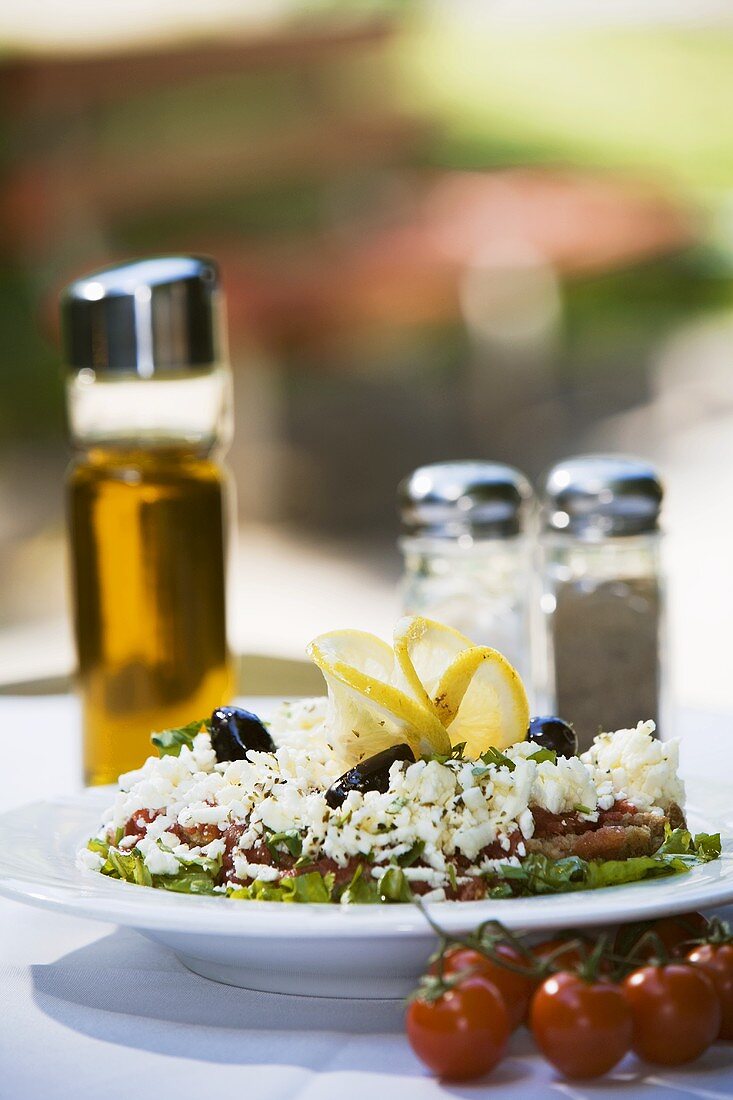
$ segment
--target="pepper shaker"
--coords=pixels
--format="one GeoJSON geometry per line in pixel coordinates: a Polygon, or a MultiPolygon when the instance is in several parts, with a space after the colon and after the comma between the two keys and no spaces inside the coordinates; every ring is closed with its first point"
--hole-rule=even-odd
{"type": "Polygon", "coordinates": [[[658,474],[648,462],[634,457],[587,455],[562,461],[551,469],[544,484],[541,547],[545,670],[544,675],[546,708],[574,724],[582,752],[599,732],[635,726],[640,720],[653,719],[660,730],[664,618],[659,521],[663,490],[658,474]]]}
{"type": "Polygon", "coordinates": [[[530,532],[534,498],[529,482],[518,470],[506,465],[485,461],[460,461],[431,464],[417,469],[400,483],[398,494],[402,525],[400,544],[404,559],[402,602],[404,614],[422,614],[456,628],[477,643],[491,646],[504,654],[528,684],[531,667],[531,633],[533,556],[530,532]]]}

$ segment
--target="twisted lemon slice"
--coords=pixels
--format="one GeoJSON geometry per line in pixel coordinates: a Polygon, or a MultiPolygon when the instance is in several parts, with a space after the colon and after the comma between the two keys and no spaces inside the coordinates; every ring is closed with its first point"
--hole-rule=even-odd
{"type": "Polygon", "coordinates": [[[344,629],[319,636],[307,650],[322,671],[328,684],[331,707],[329,733],[335,752],[347,766],[398,742],[407,741],[416,756],[450,752],[451,747],[465,742],[465,756],[475,759],[490,746],[503,748],[525,738],[530,713],[525,691],[519,675],[499,652],[484,646],[474,646],[467,637],[442,624],[420,617],[400,619],[395,629],[394,650],[372,634],[344,629]]]}
{"type": "Polygon", "coordinates": [[[330,705],[329,726],[329,742],[338,758],[348,767],[390,746],[403,742],[408,743],[416,757],[450,752],[451,744],[446,730],[430,708],[398,686],[393,651],[385,642],[366,632],[343,630],[320,635],[308,646],[308,653],[321,670],[328,685],[330,705]]]}
{"type": "Polygon", "coordinates": [[[446,625],[419,616],[403,618],[396,624],[394,646],[395,656],[406,680],[421,686],[430,704],[449,734],[453,746],[465,742],[465,756],[475,759],[490,746],[502,748],[524,739],[529,721],[529,706],[522,679],[500,652],[485,646],[475,646],[468,638],[446,625]]]}

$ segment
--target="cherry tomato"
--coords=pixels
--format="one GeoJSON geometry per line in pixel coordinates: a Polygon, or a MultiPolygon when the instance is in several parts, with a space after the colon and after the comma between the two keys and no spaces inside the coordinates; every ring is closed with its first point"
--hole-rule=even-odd
{"type": "Polygon", "coordinates": [[[589,983],[575,973],[565,971],[546,977],[535,994],[530,1007],[530,1026],[536,1043],[549,1062],[568,1078],[587,1078],[598,1077],[612,1069],[630,1050],[632,1037],[632,1017],[629,1005],[620,987],[604,979],[589,983]]]}
{"type": "Polygon", "coordinates": [[[703,935],[709,925],[707,919],[697,911],[663,918],[642,926],[623,926],[618,930],[614,943],[614,950],[617,954],[626,955],[632,954],[641,963],[653,958],[658,952],[653,940],[643,944],[637,953],[635,946],[646,932],[653,932],[659,939],[666,953],[671,957],[679,957],[685,954],[686,949],[683,945],[703,935]]]}
{"type": "Polygon", "coordinates": [[[696,946],[687,954],[687,960],[704,971],[712,981],[720,1003],[722,1017],[719,1038],[728,1040],[733,1039],[733,944],[728,943],[716,944],[709,943],[696,946]]]}
{"type": "Polygon", "coordinates": [[[686,962],[673,962],[663,966],[646,966],[632,972],[622,984],[632,1012],[634,1031],[632,1045],[635,1052],[649,1062],[661,1065],[678,1065],[698,1058],[718,1036],[721,1025],[721,1009],[713,983],[703,970],[686,962]]]}
{"type": "MultiPolygon", "coordinates": [[[[504,1002],[513,1029],[519,1026],[526,1018],[529,1004],[537,982],[533,976],[523,975],[500,965],[480,953],[469,948],[457,947],[448,951],[443,959],[443,974],[447,977],[462,971],[472,970],[489,980],[498,990],[504,1002]]],[[[498,944],[494,950],[497,955],[515,965],[527,967],[530,961],[508,944],[498,944]]],[[[435,974],[439,971],[438,963],[433,963],[430,968],[430,973],[435,974]]]]}
{"type": "Polygon", "coordinates": [[[584,952],[571,942],[559,938],[542,942],[532,947],[532,952],[536,958],[544,960],[551,954],[558,952],[553,961],[553,965],[558,969],[566,968],[571,969],[575,967],[582,961],[584,952]]]}
{"type": "Polygon", "coordinates": [[[494,1068],[504,1055],[511,1030],[509,1017],[500,993],[492,983],[481,975],[468,978],[433,1001],[418,999],[412,1001],[408,1008],[406,1020],[407,1035],[415,1053],[434,1073],[447,1080],[466,1080],[482,1076],[494,1068]]]}

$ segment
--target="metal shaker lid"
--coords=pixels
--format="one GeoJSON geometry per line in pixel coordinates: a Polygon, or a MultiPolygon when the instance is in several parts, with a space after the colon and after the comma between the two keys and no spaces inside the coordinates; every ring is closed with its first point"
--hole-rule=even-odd
{"type": "Polygon", "coordinates": [[[144,379],[160,373],[202,369],[222,359],[225,349],[222,325],[218,270],[213,260],[195,256],[162,256],[137,260],[101,269],[71,283],[61,294],[62,345],[65,365],[73,372],[88,368],[97,373],[135,373],[144,379]]]}
{"type": "Polygon", "coordinates": [[[397,490],[403,531],[406,535],[436,537],[449,539],[467,535],[488,538],[513,537],[522,531],[533,494],[529,483],[522,473],[510,466],[486,461],[456,461],[432,464],[418,468],[401,482],[397,490]]]}
{"type": "Polygon", "coordinates": [[[564,460],[550,470],[545,479],[543,502],[543,520],[546,529],[564,533],[589,540],[648,533],[657,530],[663,495],[663,488],[657,472],[647,461],[635,457],[615,455],[583,455],[564,460]]]}

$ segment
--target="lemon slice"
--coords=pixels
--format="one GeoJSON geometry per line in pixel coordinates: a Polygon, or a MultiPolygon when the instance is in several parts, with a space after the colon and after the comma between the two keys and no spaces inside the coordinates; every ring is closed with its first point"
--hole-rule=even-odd
{"type": "Polygon", "coordinates": [[[525,738],[529,722],[529,705],[523,683],[517,672],[499,652],[488,647],[478,646],[465,651],[449,666],[438,687],[435,701],[442,720],[448,731],[452,745],[465,744],[464,756],[475,760],[491,746],[503,749],[525,738]]]}
{"type": "MultiPolygon", "coordinates": [[[[420,616],[408,616],[399,620],[394,629],[394,654],[401,678],[407,690],[443,720],[437,701],[440,691],[441,682],[452,662],[462,653],[472,648],[473,642],[452,628],[420,616]]],[[[460,700],[456,700],[456,710],[460,700]]]]}
{"type": "Polygon", "coordinates": [[[497,650],[475,644],[454,629],[421,617],[400,619],[394,631],[394,649],[374,635],[345,629],[322,635],[309,645],[308,652],[323,673],[329,689],[329,742],[344,768],[399,742],[407,742],[416,756],[450,753],[451,747],[465,742],[464,756],[475,760],[491,746],[501,749],[524,739],[529,721],[529,705],[520,676],[497,650]]]}
{"type": "Polygon", "coordinates": [[[308,646],[308,653],[324,674],[329,689],[330,711],[328,723],[329,743],[344,767],[349,767],[389,746],[404,742],[409,744],[416,757],[450,751],[451,746],[448,734],[432,709],[396,684],[398,679],[392,648],[373,635],[360,631],[341,630],[319,636],[308,646]]]}

